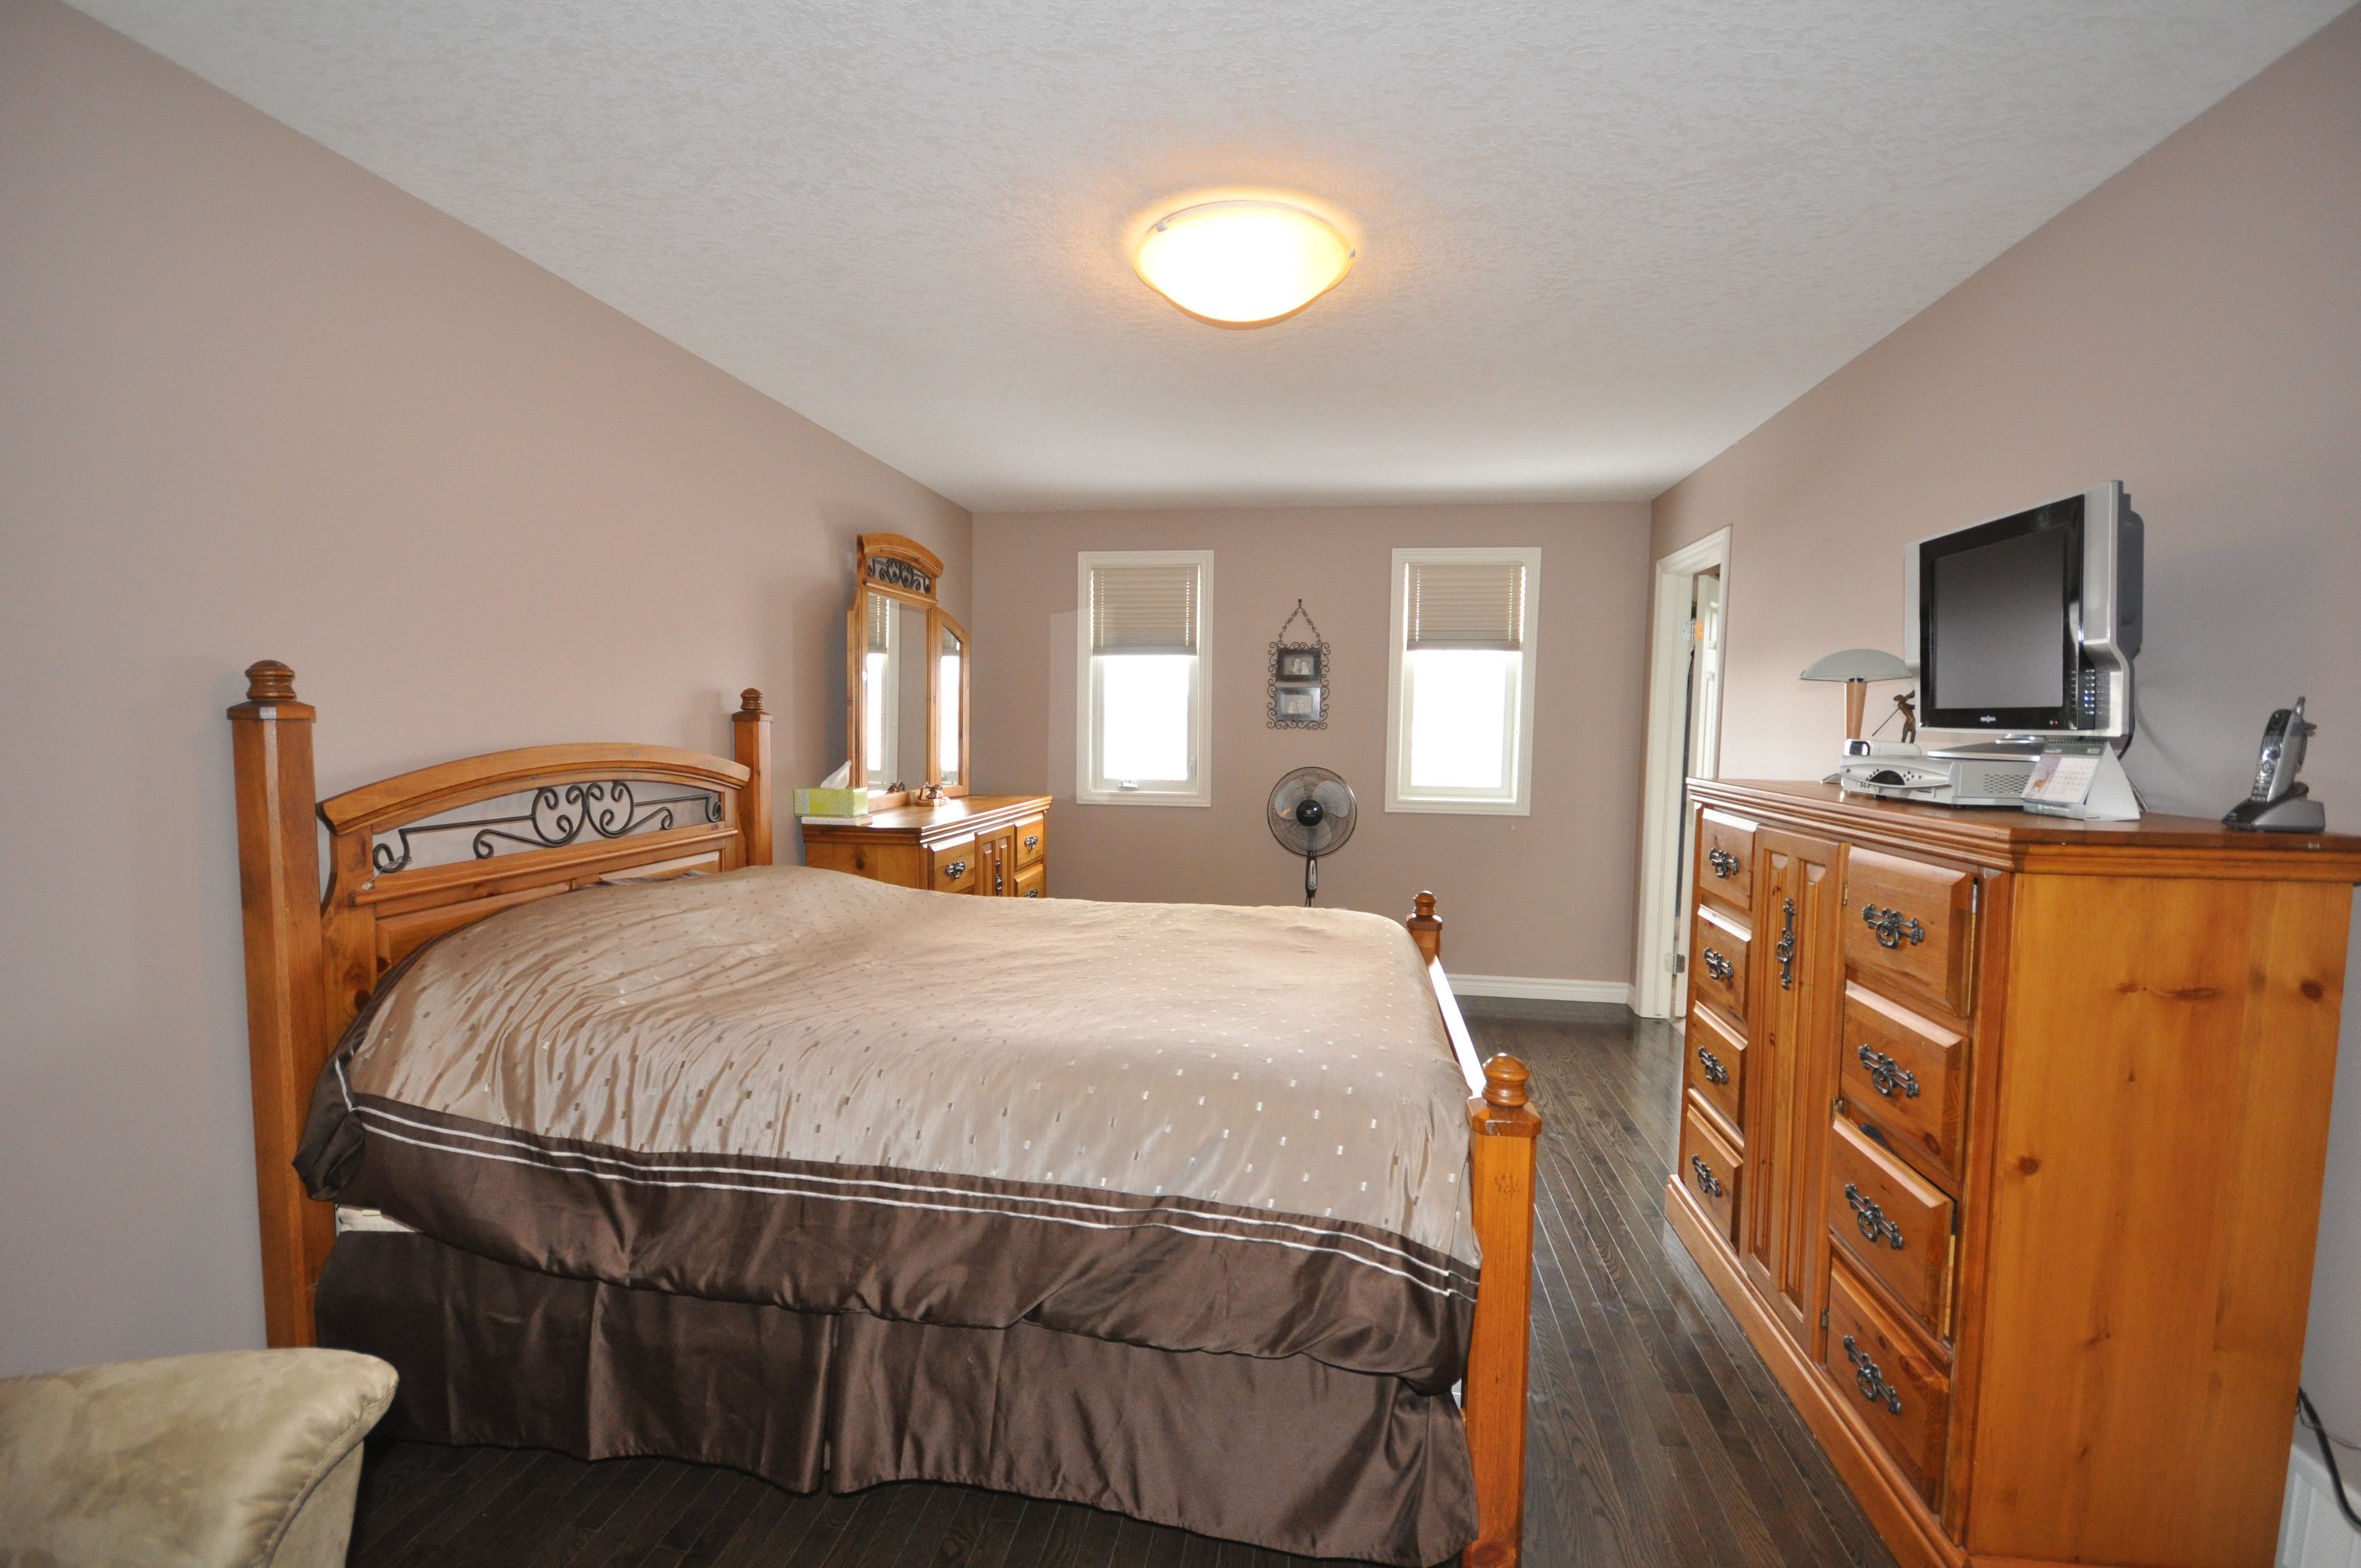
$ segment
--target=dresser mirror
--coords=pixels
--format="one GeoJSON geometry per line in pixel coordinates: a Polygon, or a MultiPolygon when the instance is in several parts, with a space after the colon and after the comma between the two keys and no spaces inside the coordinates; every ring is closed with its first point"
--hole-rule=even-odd
{"type": "Polygon", "coordinates": [[[848,623],[849,750],[853,784],[869,789],[873,807],[897,806],[923,798],[936,791],[953,796],[967,794],[968,646],[964,630],[936,603],[941,568],[939,559],[917,543],[898,536],[872,534],[860,536],[854,595],[848,623]]]}

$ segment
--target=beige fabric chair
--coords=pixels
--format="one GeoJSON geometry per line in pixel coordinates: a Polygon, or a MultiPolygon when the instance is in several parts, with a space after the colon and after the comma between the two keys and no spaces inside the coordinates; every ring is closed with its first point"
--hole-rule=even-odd
{"type": "Polygon", "coordinates": [[[334,1568],[345,1562],[362,1460],[361,1441],[390,1405],[397,1381],[393,1369],[378,1358],[335,1350],[281,1350],[218,1353],[113,1364],[0,1382],[0,1568],[334,1568]]]}

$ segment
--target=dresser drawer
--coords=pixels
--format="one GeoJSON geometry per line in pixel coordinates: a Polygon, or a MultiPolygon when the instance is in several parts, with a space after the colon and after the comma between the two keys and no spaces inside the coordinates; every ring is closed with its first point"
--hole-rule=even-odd
{"type": "Polygon", "coordinates": [[[1685,1106],[1676,1176],[1705,1212],[1719,1235],[1735,1245],[1738,1191],[1744,1160],[1715,1130],[1694,1104],[1685,1106]]]}
{"type": "Polygon", "coordinates": [[[1708,808],[1700,810],[1697,820],[1696,888],[1742,912],[1751,907],[1753,853],[1753,825],[1743,820],[1708,808]]]}
{"type": "Polygon", "coordinates": [[[1874,1124],[1893,1146],[1942,1178],[1957,1173],[1964,1095],[1963,1037],[1958,1033],[1905,1010],[1857,984],[1847,984],[1840,1048],[1840,1086],[1849,1117],[1874,1124]]]}
{"type": "Polygon", "coordinates": [[[1685,1074],[1687,1087],[1722,1116],[1730,1128],[1742,1129],[1741,1113],[1745,1046],[1742,1036],[1709,1008],[1691,1008],[1686,1022],[1685,1074]]]}
{"type": "Polygon", "coordinates": [[[1885,1285],[1908,1311],[1938,1335],[1945,1332],[1953,1213],[1953,1201],[1867,1139],[1851,1123],[1839,1119],[1828,1149],[1828,1223],[1865,1270],[1885,1285]]]}
{"type": "Polygon", "coordinates": [[[1046,866],[1038,862],[1019,868],[1013,876],[1012,892],[1014,896],[1027,898],[1038,898],[1046,896],[1046,866]]]}
{"type": "Polygon", "coordinates": [[[1828,1374],[1930,1506],[1938,1503],[1944,1464],[1949,1383],[1945,1368],[1855,1279],[1841,1252],[1834,1257],[1823,1364],[1828,1374]]]}
{"type": "Polygon", "coordinates": [[[1015,828],[1016,863],[1019,868],[1041,863],[1046,855],[1046,817],[1037,817],[1018,823],[1015,828]]]}
{"type": "Polygon", "coordinates": [[[1744,1022],[1750,938],[1745,927],[1734,917],[1700,901],[1694,916],[1689,958],[1692,1005],[1702,1001],[1719,1007],[1730,1018],[1744,1022]]]}
{"type": "Polygon", "coordinates": [[[976,839],[971,838],[928,847],[930,871],[929,886],[938,892],[970,893],[976,891],[982,860],[976,839]]]}
{"type": "Polygon", "coordinates": [[[1853,970],[1875,989],[1904,1000],[1930,1003],[1959,1018],[1967,1015],[1973,935],[1971,910],[1974,878],[1966,872],[1855,848],[1847,854],[1847,903],[1842,920],[1847,961],[1853,970]]]}

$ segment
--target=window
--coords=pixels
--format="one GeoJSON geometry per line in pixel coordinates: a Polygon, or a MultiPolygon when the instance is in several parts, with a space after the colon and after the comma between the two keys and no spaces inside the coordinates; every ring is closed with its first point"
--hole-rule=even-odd
{"type": "Polygon", "coordinates": [[[1208,700],[1204,659],[1212,571],[1211,552],[1109,552],[1079,555],[1078,800],[1088,803],[1210,806],[1206,740],[1208,700]]]}
{"type": "Polygon", "coordinates": [[[1540,554],[1537,549],[1471,548],[1394,551],[1387,805],[1389,811],[1529,815],[1535,646],[1534,605],[1538,598],[1540,554]]]}

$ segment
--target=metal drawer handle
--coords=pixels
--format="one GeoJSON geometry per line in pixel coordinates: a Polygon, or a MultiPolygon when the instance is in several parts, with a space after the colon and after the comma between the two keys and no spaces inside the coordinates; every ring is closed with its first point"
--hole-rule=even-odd
{"type": "Polygon", "coordinates": [[[1780,968],[1780,984],[1783,989],[1792,989],[1794,965],[1796,943],[1795,900],[1791,897],[1783,901],[1784,930],[1774,948],[1774,954],[1780,968]]]}
{"type": "Polygon", "coordinates": [[[1726,1190],[1710,1168],[1699,1157],[1692,1155],[1690,1164],[1699,1190],[1708,1197],[1719,1199],[1725,1195],[1726,1190]]]}
{"type": "Polygon", "coordinates": [[[1881,908],[1873,904],[1863,905],[1862,918],[1872,930],[1879,945],[1889,949],[1897,949],[1905,938],[1913,945],[1922,944],[1926,934],[1923,925],[1916,918],[1906,920],[1897,908],[1881,908]]]}
{"type": "Polygon", "coordinates": [[[947,878],[955,881],[964,876],[969,869],[969,862],[963,859],[949,862],[944,869],[947,878]]]}
{"type": "Polygon", "coordinates": [[[1700,1045],[1695,1052],[1702,1065],[1704,1075],[1708,1082],[1718,1085],[1726,1085],[1729,1081],[1729,1071],[1717,1055],[1700,1045]]]}
{"type": "Polygon", "coordinates": [[[1845,1354],[1855,1369],[1856,1384],[1865,1399],[1873,1404],[1883,1403],[1890,1414],[1900,1416],[1903,1407],[1898,1391],[1883,1376],[1881,1368],[1866,1353],[1859,1349],[1852,1335],[1846,1334],[1841,1343],[1845,1354]]]}
{"type": "Polygon", "coordinates": [[[1029,898],[1037,898],[1041,896],[1041,890],[1037,886],[1027,888],[1023,895],[1029,898]]]}
{"type": "Polygon", "coordinates": [[[1038,847],[1040,840],[1038,835],[1030,835],[1026,837],[1023,842],[1026,849],[1029,850],[1038,847]]]}
{"type": "Polygon", "coordinates": [[[1903,1068],[1890,1056],[1873,1049],[1864,1042],[1857,1047],[1857,1057],[1870,1075],[1874,1088],[1884,1097],[1893,1098],[1898,1087],[1905,1098],[1920,1097],[1920,1086],[1914,1074],[1903,1068]]]}
{"type": "Polygon", "coordinates": [[[1897,1223],[1884,1214],[1879,1204],[1861,1192],[1856,1184],[1848,1183],[1843,1190],[1846,1200],[1855,1215],[1857,1226],[1864,1236],[1873,1245],[1882,1240],[1888,1242],[1894,1250],[1903,1250],[1905,1246],[1903,1233],[1897,1223]]]}
{"type": "Polygon", "coordinates": [[[1707,858],[1709,866],[1718,879],[1728,879],[1734,876],[1741,868],[1742,863],[1736,855],[1718,847],[1709,849],[1707,858]]]}
{"type": "Polygon", "coordinates": [[[1734,977],[1734,967],[1730,960],[1717,950],[1708,947],[1703,950],[1702,960],[1708,976],[1717,981],[1727,982],[1734,977]]]}

